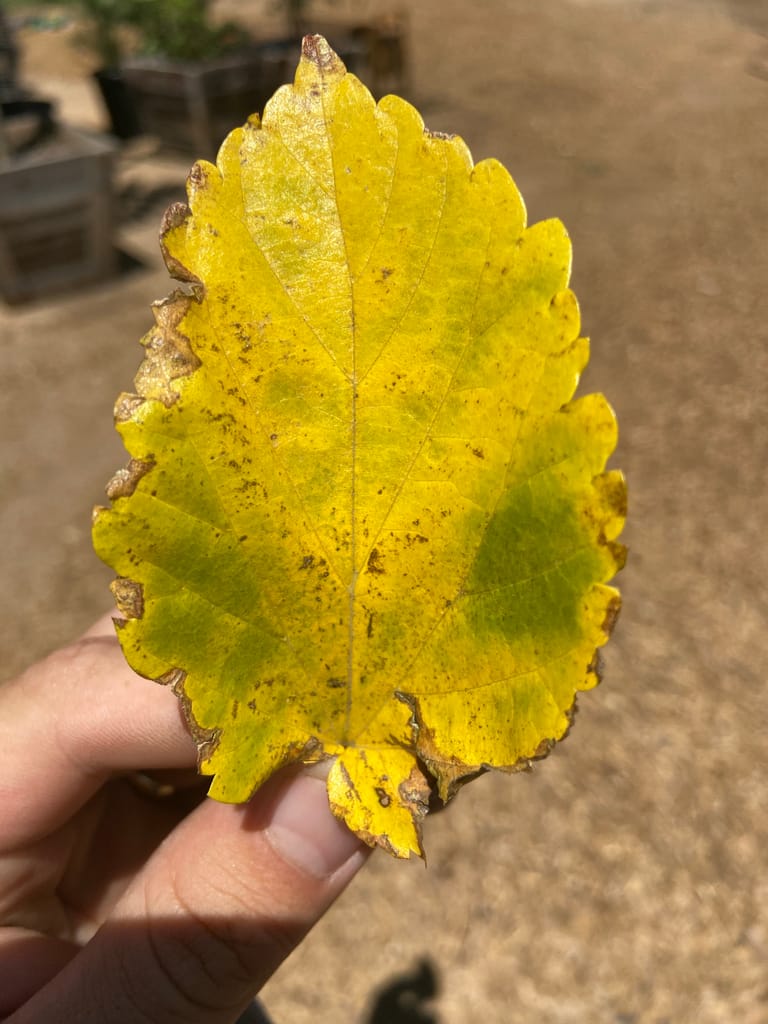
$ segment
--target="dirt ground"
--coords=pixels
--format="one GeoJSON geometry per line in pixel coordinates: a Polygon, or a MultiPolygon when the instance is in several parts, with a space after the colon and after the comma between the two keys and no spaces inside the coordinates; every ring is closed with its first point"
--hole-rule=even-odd
{"type": "MultiPolygon", "coordinates": [[[[626,606],[607,654],[604,685],[581,700],[579,719],[568,740],[530,775],[479,779],[425,830],[429,867],[378,856],[263,993],[275,1024],[353,1021],[359,1024],[529,1024],[766,1024],[768,1020],[768,786],[765,729],[768,600],[765,532],[768,453],[766,299],[768,199],[768,10],[763,0],[546,0],[415,0],[411,13],[412,98],[431,128],[460,133],[478,159],[493,155],[507,164],[527,200],[531,220],[562,217],[575,243],[574,283],[594,352],[581,391],[603,390],[617,410],[622,435],[615,462],[630,482],[629,565],[620,579],[626,606]],[[382,992],[400,982],[435,998],[408,1012],[389,1009],[382,992]]],[[[0,308],[1,535],[0,656],[6,676],[71,636],[109,604],[108,578],[89,548],[89,509],[124,456],[110,424],[113,397],[131,385],[152,300],[169,290],[154,238],[162,207],[181,192],[187,161],[160,157],[143,142],[128,147],[119,160],[118,185],[124,201],[119,245],[141,265],[107,285],[24,307],[0,308]]],[[[68,30],[24,30],[26,81],[56,97],[66,120],[93,127],[101,116],[67,44],[68,30]]],[[[228,5],[244,17],[260,13],[246,2],[228,5]]]]}

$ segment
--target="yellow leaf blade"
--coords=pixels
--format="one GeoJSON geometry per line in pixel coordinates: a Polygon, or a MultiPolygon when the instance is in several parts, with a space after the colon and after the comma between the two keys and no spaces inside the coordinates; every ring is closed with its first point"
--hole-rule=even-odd
{"type": "Polygon", "coordinates": [[[158,304],[134,396],[121,396],[116,419],[133,463],[112,485],[113,507],[98,513],[93,530],[96,549],[120,575],[115,597],[129,620],[119,631],[125,654],[137,672],[175,682],[201,747],[201,771],[215,776],[210,795],[229,801],[245,801],[272,771],[291,761],[336,757],[328,782],[332,809],[360,835],[402,857],[421,850],[419,830],[431,784],[447,800],[462,780],[490,767],[511,770],[546,751],[566,731],[576,692],[594,685],[594,651],[605,641],[619,598],[606,584],[621,565],[624,551],[615,542],[626,514],[623,478],[604,469],[617,437],[613,413],[600,395],[570,401],[588,354],[569,280],[571,243],[558,220],[526,227],[524,204],[507,171],[493,160],[474,166],[462,140],[430,135],[414,108],[392,96],[377,105],[321,39],[309,38],[293,86],[280,89],[263,114],[229,136],[214,164],[198,163],[189,177],[189,206],[170,210],[162,239],[168,265],[192,290],[158,304]]]}

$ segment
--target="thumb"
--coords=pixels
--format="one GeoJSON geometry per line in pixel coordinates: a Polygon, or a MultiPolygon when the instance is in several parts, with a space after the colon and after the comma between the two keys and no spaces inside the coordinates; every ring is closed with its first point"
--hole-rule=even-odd
{"type": "Polygon", "coordinates": [[[364,861],[367,848],[330,813],[324,780],[306,773],[273,778],[248,805],[238,807],[205,800],[161,845],[116,906],[111,917],[79,955],[12,1019],[14,1024],[30,1024],[52,1019],[73,1020],[87,1024],[105,1021],[158,1024],[173,1020],[197,1024],[228,1024],[234,1022],[259,989],[345,887],[364,861]]]}

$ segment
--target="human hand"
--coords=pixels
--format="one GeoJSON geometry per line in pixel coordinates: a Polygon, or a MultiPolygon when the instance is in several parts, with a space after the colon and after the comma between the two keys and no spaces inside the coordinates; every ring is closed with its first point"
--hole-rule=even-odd
{"type": "Polygon", "coordinates": [[[9,1024],[50,1024],[54,1022],[150,1024],[232,1024],[249,1004],[254,995],[348,883],[366,858],[364,846],[330,814],[323,780],[307,772],[284,772],[274,778],[244,807],[208,801],[194,769],[196,753],[173,692],[135,675],[126,665],[108,617],[99,621],[83,638],[0,687],[0,1019],[9,1024]],[[174,788],[165,798],[140,792],[134,781],[140,770],[174,788]]]}

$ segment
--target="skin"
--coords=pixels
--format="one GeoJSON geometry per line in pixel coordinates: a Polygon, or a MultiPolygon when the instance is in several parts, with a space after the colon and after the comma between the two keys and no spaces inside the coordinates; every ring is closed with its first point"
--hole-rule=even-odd
{"type": "Polygon", "coordinates": [[[208,801],[194,769],[196,752],[171,691],[135,675],[126,665],[107,616],[79,640],[0,687],[0,1018],[8,1024],[47,1024],[51,1021],[222,1024],[236,1021],[255,994],[349,882],[368,852],[329,812],[322,772],[285,772],[271,780],[243,807],[208,801]],[[144,792],[135,780],[136,771],[174,787],[171,796],[144,792]]]}

